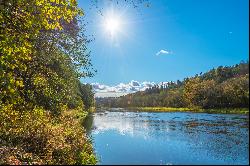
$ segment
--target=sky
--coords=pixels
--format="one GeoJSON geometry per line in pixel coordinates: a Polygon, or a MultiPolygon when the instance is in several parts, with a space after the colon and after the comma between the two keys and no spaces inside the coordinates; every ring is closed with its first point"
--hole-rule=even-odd
{"type": "Polygon", "coordinates": [[[243,0],[149,0],[140,4],[136,7],[121,0],[117,1],[99,0],[96,5],[90,0],[79,0],[79,6],[83,9],[85,14],[84,19],[86,23],[86,33],[90,38],[95,39],[87,46],[91,53],[90,57],[94,68],[97,72],[94,77],[81,79],[82,82],[92,84],[96,93],[96,97],[117,96],[133,92],[144,89],[158,83],[180,80],[220,66],[229,66],[238,63],[242,60],[249,60],[249,0],[243,0]],[[111,22],[111,28],[106,22],[111,22]]]}

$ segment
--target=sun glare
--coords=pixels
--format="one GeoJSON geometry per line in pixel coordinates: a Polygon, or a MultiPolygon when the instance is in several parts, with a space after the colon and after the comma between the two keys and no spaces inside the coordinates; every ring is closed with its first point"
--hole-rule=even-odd
{"type": "Polygon", "coordinates": [[[107,18],[105,21],[105,28],[107,32],[108,32],[112,35],[113,35],[118,32],[121,27],[120,26],[121,24],[119,19],[115,17],[109,17],[111,18],[107,18]]]}
{"type": "Polygon", "coordinates": [[[106,36],[107,34],[109,38],[110,36],[112,40],[120,36],[124,29],[125,22],[124,18],[121,14],[120,11],[115,10],[112,8],[111,8],[103,14],[102,23],[102,28],[104,31],[106,36]]]}
{"type": "Polygon", "coordinates": [[[110,44],[113,46],[118,47],[123,40],[124,42],[124,39],[128,39],[131,32],[130,17],[129,18],[130,15],[125,12],[128,12],[128,9],[124,8],[122,9],[111,7],[109,7],[108,9],[101,14],[100,21],[100,29],[103,36],[108,42],[110,44]]]}

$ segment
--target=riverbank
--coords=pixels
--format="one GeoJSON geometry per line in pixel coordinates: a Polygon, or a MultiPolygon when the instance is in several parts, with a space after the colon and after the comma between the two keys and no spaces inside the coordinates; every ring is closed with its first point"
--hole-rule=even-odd
{"type": "Polygon", "coordinates": [[[87,137],[86,132],[82,124],[88,113],[87,111],[81,108],[71,109],[64,109],[57,117],[42,108],[34,108],[33,110],[22,112],[15,110],[11,105],[0,109],[0,152],[1,156],[0,160],[0,164],[15,165],[23,165],[36,164],[46,165],[50,164],[54,165],[69,164],[69,165],[76,164],[96,164],[97,162],[91,142],[87,137]]]}
{"type": "Polygon", "coordinates": [[[213,109],[209,109],[191,108],[181,108],[163,107],[128,107],[125,109],[132,110],[144,111],[151,112],[186,112],[203,113],[212,113],[229,114],[249,114],[249,108],[229,108],[213,109]]]}

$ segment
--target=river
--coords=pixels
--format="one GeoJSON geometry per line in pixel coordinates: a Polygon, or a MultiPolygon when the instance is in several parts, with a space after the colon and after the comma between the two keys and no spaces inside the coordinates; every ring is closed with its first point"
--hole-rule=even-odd
{"type": "Polygon", "coordinates": [[[160,113],[150,112],[134,112],[123,110],[104,111],[94,113],[87,118],[85,122],[85,127],[89,136],[92,140],[93,145],[100,164],[162,164],[166,165],[185,164],[249,164],[249,115],[223,114],[192,113],[184,112],[160,113]]]}

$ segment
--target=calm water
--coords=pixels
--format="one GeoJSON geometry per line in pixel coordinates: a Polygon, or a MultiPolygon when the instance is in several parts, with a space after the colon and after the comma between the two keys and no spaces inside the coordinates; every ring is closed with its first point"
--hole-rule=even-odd
{"type": "Polygon", "coordinates": [[[99,164],[249,164],[249,118],[245,115],[231,115],[217,114],[195,113],[166,113],[130,112],[122,111],[118,112],[112,111],[104,111],[95,113],[87,118],[85,123],[87,131],[92,139],[95,151],[99,159],[99,164]]]}

